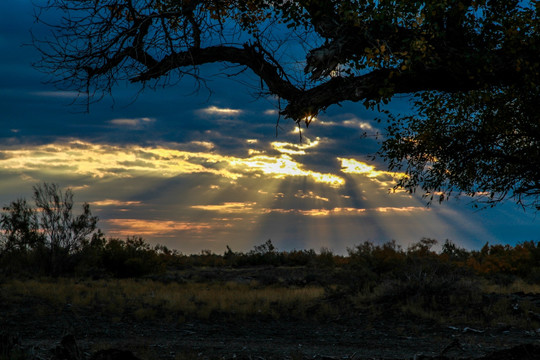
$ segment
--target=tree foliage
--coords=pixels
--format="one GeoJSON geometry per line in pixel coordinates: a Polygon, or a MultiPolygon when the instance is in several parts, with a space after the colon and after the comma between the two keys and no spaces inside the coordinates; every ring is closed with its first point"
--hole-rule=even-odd
{"type": "Polygon", "coordinates": [[[61,22],[53,25],[54,37],[35,41],[44,56],[40,65],[63,85],[87,94],[92,99],[108,93],[117,82],[125,80],[146,85],[168,84],[189,75],[204,84],[201,65],[221,62],[230,75],[247,68],[260,79],[261,90],[280,98],[280,115],[308,125],[316,114],[332,105],[347,101],[361,102],[370,107],[386,103],[398,94],[408,94],[413,98],[414,115],[392,116],[379,154],[394,168],[403,168],[409,176],[397,185],[412,190],[420,186],[427,195],[443,199],[454,193],[481,194],[491,205],[510,195],[523,204],[537,207],[540,188],[538,110],[540,75],[538,2],[511,0],[347,0],[198,0],[46,0],[45,9],[57,9],[64,13],[61,22]]]}

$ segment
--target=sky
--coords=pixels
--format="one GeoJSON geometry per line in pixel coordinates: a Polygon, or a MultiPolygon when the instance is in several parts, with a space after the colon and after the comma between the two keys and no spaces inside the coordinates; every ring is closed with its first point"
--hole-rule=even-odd
{"type": "MultiPolygon", "coordinates": [[[[523,209],[510,201],[491,209],[474,209],[470,198],[462,197],[430,206],[418,195],[389,191],[400,174],[388,171],[384,163],[369,158],[377,151],[379,140],[373,135],[383,130],[375,120],[377,114],[366,110],[361,104],[349,103],[331,107],[300,134],[292,121],[281,121],[276,137],[277,103],[272,97],[255,97],[243,83],[217,75],[217,66],[206,66],[202,69],[213,92],[202,90],[194,94],[189,80],[170,87],[140,92],[138,87],[119,84],[111,96],[91,106],[89,112],[73,103],[78,94],[60,89],[44,82],[48,77],[31,66],[39,59],[38,51],[30,45],[30,30],[38,34],[46,30],[34,22],[31,0],[1,0],[0,9],[0,206],[22,197],[31,199],[32,187],[41,182],[55,183],[73,190],[77,204],[88,201],[94,214],[100,218],[98,225],[108,237],[140,236],[152,244],[162,244],[186,254],[209,250],[222,254],[228,245],[235,251],[247,251],[269,239],[280,250],[327,248],[337,253],[346,253],[346,249],[367,241],[379,244],[393,240],[404,247],[425,237],[450,241],[469,249],[478,249],[487,242],[513,245],[525,241],[540,241],[540,221],[534,211],[523,209]]],[[[406,98],[391,102],[391,109],[396,112],[408,107],[406,98]]]]}

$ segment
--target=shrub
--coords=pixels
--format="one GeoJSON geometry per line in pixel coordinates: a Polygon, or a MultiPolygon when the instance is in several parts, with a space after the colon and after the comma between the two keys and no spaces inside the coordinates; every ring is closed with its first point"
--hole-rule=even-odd
{"type": "Polygon", "coordinates": [[[151,249],[149,244],[139,237],[128,237],[126,241],[118,239],[109,239],[103,249],[102,257],[105,270],[118,277],[136,277],[149,274],[149,273],[163,270],[163,268],[158,255],[155,251],[151,249]]]}

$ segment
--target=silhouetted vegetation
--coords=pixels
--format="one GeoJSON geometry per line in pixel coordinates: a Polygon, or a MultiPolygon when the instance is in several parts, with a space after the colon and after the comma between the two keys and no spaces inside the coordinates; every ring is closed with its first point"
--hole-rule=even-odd
{"type": "MultiPolygon", "coordinates": [[[[222,255],[205,249],[199,254],[186,255],[161,245],[151,246],[143,238],[135,236],[126,239],[108,238],[97,228],[98,217],[92,215],[89,204],[83,204],[81,214],[77,215],[73,213],[74,202],[71,190],[62,191],[57,185],[44,183],[34,186],[33,205],[23,199],[18,199],[5,206],[0,216],[0,269],[3,274],[68,275],[135,277],[172,270],[179,270],[197,267],[222,267],[237,268],[259,266],[286,267],[306,267],[314,269],[331,269],[333,283],[346,287],[348,292],[372,288],[386,279],[409,283],[422,280],[426,286],[429,279],[440,278],[451,281],[468,277],[478,276],[498,282],[511,282],[517,279],[533,284],[540,284],[540,243],[532,241],[514,245],[486,244],[479,250],[466,250],[447,240],[437,252],[433,249],[437,244],[437,240],[425,238],[405,249],[393,241],[379,245],[367,242],[348,248],[346,256],[334,254],[331,250],[324,248],[319,252],[308,250],[279,251],[270,239],[248,252],[235,252],[228,246],[222,255]]],[[[450,289],[447,285],[440,284],[442,289],[450,289]]]]}
{"type": "Polygon", "coordinates": [[[466,250],[447,240],[440,246],[435,239],[424,238],[405,249],[393,241],[381,245],[365,242],[347,249],[347,255],[334,254],[330,249],[279,251],[270,239],[247,252],[236,252],[228,246],[222,255],[205,249],[198,254],[184,254],[161,245],[151,246],[143,238],[135,236],[126,239],[108,238],[97,228],[97,217],[93,216],[88,204],[83,204],[81,215],[73,214],[73,193],[69,190],[63,191],[56,185],[42,184],[34,187],[34,206],[22,198],[11,202],[0,215],[0,279],[4,282],[2,287],[16,299],[29,293],[48,302],[50,307],[68,302],[88,306],[96,299],[113,314],[120,309],[142,319],[151,318],[155,315],[199,318],[222,317],[229,319],[254,316],[277,319],[310,317],[320,319],[349,316],[368,310],[371,316],[414,316],[439,322],[511,323],[523,327],[540,322],[540,303],[508,297],[516,293],[540,293],[540,243],[531,241],[512,246],[486,243],[480,250],[466,250]],[[115,282],[120,294],[104,295],[112,278],[141,278],[146,279],[133,282],[115,282]],[[159,288],[162,293],[190,294],[187,299],[179,300],[168,299],[154,300],[159,288]],[[224,293],[240,292],[246,296],[241,304],[224,302],[224,293]],[[140,304],[125,305],[125,299],[135,299],[141,290],[140,304]],[[84,287],[77,279],[93,282],[84,287]],[[49,290],[52,285],[57,289],[53,293],[49,290]],[[153,294],[149,300],[145,294],[153,294]]]}

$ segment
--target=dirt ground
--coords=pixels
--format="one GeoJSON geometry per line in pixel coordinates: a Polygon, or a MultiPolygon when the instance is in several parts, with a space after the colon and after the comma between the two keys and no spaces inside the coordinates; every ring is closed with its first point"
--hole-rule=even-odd
{"type": "Polygon", "coordinates": [[[528,331],[509,328],[469,328],[465,326],[455,327],[421,323],[405,319],[383,319],[375,320],[366,314],[357,314],[353,317],[322,322],[298,321],[255,320],[246,322],[192,321],[176,324],[164,321],[135,321],[131,319],[112,319],[97,313],[75,313],[67,306],[61,313],[49,314],[45,311],[35,312],[32,301],[28,299],[28,304],[1,304],[0,326],[1,332],[17,335],[23,348],[42,360],[50,357],[50,349],[56,346],[65,334],[74,335],[80,348],[88,356],[98,350],[109,348],[129,350],[142,359],[354,359],[418,359],[443,355],[447,358],[458,359],[482,357],[496,350],[506,349],[522,344],[532,344],[540,346],[540,334],[532,329],[528,331]]]}

